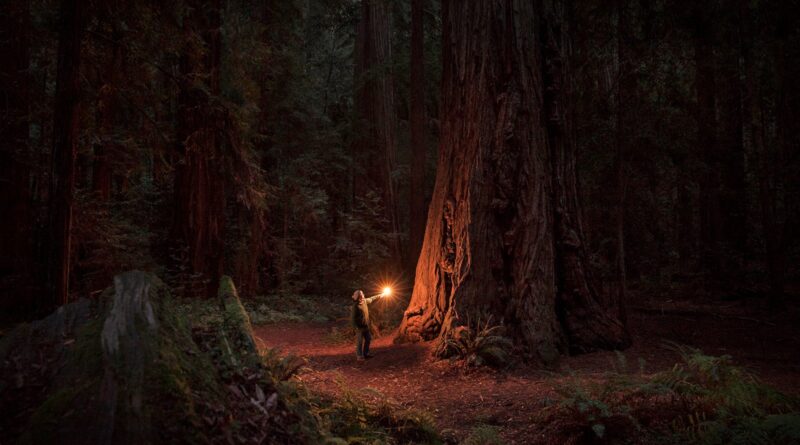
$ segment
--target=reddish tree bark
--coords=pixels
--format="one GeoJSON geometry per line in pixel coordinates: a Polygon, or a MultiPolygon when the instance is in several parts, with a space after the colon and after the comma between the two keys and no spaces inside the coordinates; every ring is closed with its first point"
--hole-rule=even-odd
{"type": "MultiPolygon", "coordinates": [[[[551,153],[554,198],[553,203],[555,251],[556,307],[560,322],[566,334],[570,351],[576,353],[587,352],[597,349],[621,349],[631,344],[625,325],[624,282],[624,243],[619,239],[618,263],[621,289],[604,300],[598,292],[592,276],[586,251],[579,199],[576,163],[576,135],[572,125],[574,118],[572,95],[573,85],[569,63],[572,48],[568,3],[556,1],[549,3],[543,1],[540,13],[544,16],[542,46],[545,50],[544,57],[543,95],[546,120],[547,140],[551,153]]],[[[619,237],[625,236],[621,226],[625,219],[618,214],[617,228],[619,237]]],[[[628,92],[627,77],[620,75],[622,92],[628,92]]],[[[619,190],[622,202],[618,211],[624,213],[624,190],[619,190]]],[[[622,12],[622,30],[627,29],[622,12]]],[[[618,106],[622,105],[621,96],[617,96],[618,106]]]]}
{"type": "Polygon", "coordinates": [[[411,301],[402,321],[398,339],[415,341],[445,335],[467,315],[477,312],[503,319],[511,335],[541,361],[550,363],[568,346],[577,352],[610,346],[621,347],[629,343],[620,323],[602,309],[587,288],[588,278],[583,260],[574,171],[574,155],[565,110],[560,103],[568,94],[561,87],[567,74],[559,53],[563,48],[560,4],[544,2],[478,0],[466,3],[447,1],[443,3],[443,56],[442,127],[439,165],[411,301]]]}
{"type": "Polygon", "coordinates": [[[109,43],[108,59],[102,86],[99,93],[97,106],[98,112],[98,128],[101,141],[94,148],[94,159],[92,171],[92,189],[101,201],[109,201],[111,194],[113,173],[112,158],[117,150],[115,140],[115,118],[118,106],[118,90],[123,66],[123,33],[121,24],[116,17],[112,17],[111,41],[109,43]]]}
{"type": "Polygon", "coordinates": [[[187,43],[181,58],[180,67],[183,80],[179,94],[178,127],[178,161],[175,168],[173,240],[180,249],[185,249],[185,259],[190,273],[206,284],[203,294],[209,297],[214,295],[223,271],[224,257],[225,188],[222,173],[224,163],[219,149],[220,113],[215,110],[212,95],[219,94],[220,40],[220,0],[208,2],[194,1],[187,10],[183,25],[187,43]],[[201,48],[193,37],[199,33],[204,44],[201,48]]]}
{"type": "Polygon", "coordinates": [[[32,265],[31,226],[31,193],[30,189],[31,161],[29,146],[29,105],[30,77],[28,73],[30,59],[29,42],[30,18],[30,6],[27,0],[4,2],[0,8],[0,58],[3,62],[0,67],[0,116],[0,197],[3,201],[3,217],[0,222],[0,278],[11,277],[9,285],[13,286],[15,295],[21,292],[19,284],[30,278],[32,265]]]}
{"type": "Polygon", "coordinates": [[[355,67],[354,78],[356,83],[355,102],[356,112],[364,127],[361,131],[361,136],[355,145],[357,165],[354,181],[354,192],[356,196],[363,196],[370,190],[375,190],[381,193],[389,231],[392,235],[392,249],[396,259],[400,254],[395,185],[391,175],[395,167],[396,159],[396,121],[392,72],[391,67],[391,3],[383,0],[361,0],[361,18],[358,24],[355,48],[355,67]]]}
{"type": "Polygon", "coordinates": [[[411,42],[410,121],[412,155],[410,173],[410,206],[409,231],[410,235],[409,262],[412,269],[416,264],[420,251],[425,228],[425,168],[427,147],[425,126],[424,63],[424,0],[412,0],[411,42]]]}
{"type": "Polygon", "coordinates": [[[52,169],[51,174],[49,215],[51,235],[47,282],[52,286],[52,294],[51,304],[59,305],[69,301],[69,283],[71,251],[71,235],[77,142],[79,135],[80,72],[81,46],[86,4],[81,0],[62,0],[60,12],[60,25],[53,133],[52,169]]]}
{"type": "Polygon", "coordinates": [[[716,100],[716,82],[713,19],[711,12],[705,10],[705,6],[697,5],[696,10],[694,37],[694,52],[696,72],[695,81],[695,90],[697,101],[696,117],[698,149],[703,166],[698,183],[700,187],[699,196],[700,249],[701,263],[705,271],[714,279],[719,278],[720,260],[718,232],[720,225],[720,171],[717,135],[716,100]]]}

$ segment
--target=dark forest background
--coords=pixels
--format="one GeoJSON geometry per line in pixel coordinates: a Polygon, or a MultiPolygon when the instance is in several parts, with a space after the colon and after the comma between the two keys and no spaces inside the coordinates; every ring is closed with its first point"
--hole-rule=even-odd
{"type": "MultiPolygon", "coordinates": [[[[117,272],[133,268],[154,271],[181,295],[213,295],[222,274],[231,274],[244,296],[278,293],[346,295],[379,277],[397,278],[410,289],[436,169],[441,75],[441,5],[429,0],[415,22],[410,0],[375,3],[340,0],[203,0],[153,1],[5,0],[0,17],[0,193],[0,289],[5,316],[37,315],[60,304],[99,293],[117,272]],[[412,21],[424,28],[424,36],[412,52],[412,21]]],[[[665,1],[579,1],[565,15],[572,39],[568,62],[575,82],[569,87],[575,130],[582,222],[592,266],[604,289],[628,299],[757,298],[776,308],[797,292],[800,171],[798,113],[800,106],[800,9],[796,1],[761,0],[665,1]]]]}

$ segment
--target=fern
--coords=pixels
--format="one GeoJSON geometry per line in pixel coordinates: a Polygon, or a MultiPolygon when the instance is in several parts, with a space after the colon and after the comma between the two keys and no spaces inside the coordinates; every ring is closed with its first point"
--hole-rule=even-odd
{"type": "Polygon", "coordinates": [[[448,336],[441,339],[435,351],[436,355],[442,358],[457,358],[464,361],[468,367],[477,367],[486,365],[497,368],[507,367],[511,361],[510,351],[514,348],[512,341],[503,335],[505,329],[503,325],[491,325],[492,320],[490,316],[484,323],[478,322],[473,325],[468,321],[466,326],[458,326],[451,330],[448,336]]]}

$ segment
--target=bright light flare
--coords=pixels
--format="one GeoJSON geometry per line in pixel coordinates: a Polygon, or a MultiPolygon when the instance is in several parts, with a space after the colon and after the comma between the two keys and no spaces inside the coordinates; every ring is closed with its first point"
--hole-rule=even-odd
{"type": "Polygon", "coordinates": [[[382,295],[385,296],[390,296],[392,293],[392,289],[389,287],[384,287],[383,290],[382,295]]]}

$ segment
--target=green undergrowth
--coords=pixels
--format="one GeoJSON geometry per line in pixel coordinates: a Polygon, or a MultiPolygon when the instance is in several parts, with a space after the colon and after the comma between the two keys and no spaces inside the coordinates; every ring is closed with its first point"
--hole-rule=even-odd
{"type": "Polygon", "coordinates": [[[263,324],[285,322],[325,322],[338,320],[348,316],[349,299],[341,298],[339,302],[330,297],[318,295],[276,295],[260,296],[242,301],[251,319],[252,323],[258,325],[263,324]]]}
{"type": "Polygon", "coordinates": [[[484,424],[479,424],[472,428],[469,435],[462,443],[462,445],[504,445],[505,443],[500,436],[498,427],[484,424]]]}
{"type": "Polygon", "coordinates": [[[289,444],[376,444],[439,443],[430,415],[385,402],[374,402],[348,392],[341,398],[319,397],[294,378],[306,361],[274,350],[261,351],[255,346],[250,319],[230,278],[223,278],[217,299],[192,306],[172,299],[166,286],[154,276],[136,271],[115,276],[115,284],[93,302],[83,300],[63,307],[45,319],[16,328],[0,341],[0,438],[0,443],[46,444],[55,443],[262,443],[289,444]]]}
{"type": "MultiPolygon", "coordinates": [[[[290,322],[315,322],[320,323],[344,319],[349,315],[349,300],[337,301],[325,296],[301,295],[271,295],[240,299],[241,303],[253,325],[290,322]]],[[[218,309],[218,303],[212,300],[188,299],[181,301],[181,311],[193,320],[194,325],[201,326],[221,322],[222,314],[218,309]]]]}
{"type": "Polygon", "coordinates": [[[473,323],[468,320],[466,324],[451,329],[448,335],[439,339],[435,351],[435,355],[441,358],[447,358],[460,361],[467,367],[473,367],[488,366],[496,368],[507,368],[511,363],[511,351],[513,347],[512,341],[504,336],[505,330],[504,325],[494,325],[490,316],[485,322],[479,319],[473,323]]]}
{"type": "Polygon", "coordinates": [[[435,419],[429,412],[405,407],[386,398],[380,391],[370,388],[355,390],[340,382],[340,393],[335,397],[320,397],[315,404],[314,412],[321,420],[322,425],[336,437],[331,443],[344,444],[440,444],[443,443],[436,429],[435,419]]]}
{"type": "Polygon", "coordinates": [[[800,399],[788,396],[761,382],[755,375],[734,364],[730,356],[709,356],[696,349],[672,344],[667,346],[679,353],[682,360],[671,369],[652,375],[626,373],[624,357],[620,355],[618,370],[595,380],[572,376],[556,387],[557,399],[533,416],[535,423],[542,426],[544,437],[569,443],[598,443],[729,444],[800,444],[800,399]]]}

